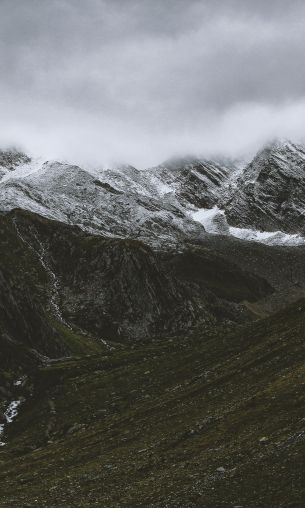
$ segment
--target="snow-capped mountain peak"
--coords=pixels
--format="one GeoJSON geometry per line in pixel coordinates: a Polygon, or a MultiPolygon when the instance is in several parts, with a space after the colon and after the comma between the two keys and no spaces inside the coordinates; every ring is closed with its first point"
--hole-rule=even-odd
{"type": "Polygon", "coordinates": [[[224,160],[212,160],[193,158],[173,159],[155,167],[143,171],[127,164],[111,169],[100,169],[85,168],[65,162],[32,159],[17,151],[0,152],[0,202],[1,210],[10,210],[14,208],[23,208],[66,223],[78,225],[84,229],[101,235],[139,239],[157,248],[174,246],[186,240],[199,240],[206,234],[234,235],[240,238],[268,243],[302,243],[305,220],[305,148],[287,141],[281,142],[277,141],[263,148],[247,166],[238,161],[224,160]]]}

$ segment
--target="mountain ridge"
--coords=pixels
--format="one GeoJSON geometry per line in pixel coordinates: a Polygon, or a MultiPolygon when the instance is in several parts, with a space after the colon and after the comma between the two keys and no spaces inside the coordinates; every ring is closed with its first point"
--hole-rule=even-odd
{"type": "Polygon", "coordinates": [[[248,165],[242,168],[240,162],[188,158],[171,160],[153,168],[142,170],[127,165],[112,169],[87,169],[74,165],[54,161],[42,163],[27,159],[16,151],[13,170],[9,168],[0,181],[0,206],[3,211],[15,208],[23,208],[66,223],[75,224],[92,233],[113,237],[139,239],[157,249],[176,248],[185,241],[202,237],[208,232],[214,234],[227,234],[250,240],[279,244],[291,243],[296,244],[304,242],[305,202],[303,198],[303,176],[305,172],[305,148],[286,141],[271,144],[261,150],[248,165]]]}

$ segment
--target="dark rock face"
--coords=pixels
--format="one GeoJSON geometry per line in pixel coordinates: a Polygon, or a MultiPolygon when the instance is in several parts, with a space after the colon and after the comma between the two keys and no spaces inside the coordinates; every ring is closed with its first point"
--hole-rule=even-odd
{"type": "MultiPolygon", "coordinates": [[[[195,290],[172,276],[167,270],[160,256],[140,242],[109,239],[88,235],[77,228],[54,222],[26,213],[19,213],[13,218],[17,222],[20,235],[33,249],[42,267],[46,267],[44,275],[46,279],[51,272],[54,276],[48,281],[50,298],[52,298],[52,283],[56,290],[57,306],[62,316],[57,317],[88,331],[97,336],[114,339],[127,338],[142,338],[183,332],[198,322],[213,324],[214,318],[205,305],[206,294],[197,295],[195,290]]],[[[50,312],[54,310],[49,304],[50,312]]]]}
{"type": "MultiPolygon", "coordinates": [[[[203,249],[193,249],[171,258],[169,262],[178,276],[182,279],[191,281],[199,285],[202,291],[208,289],[220,298],[229,301],[239,303],[245,300],[250,301],[256,301],[273,293],[273,289],[266,279],[253,272],[254,267],[240,266],[240,261],[238,257],[229,256],[226,252],[224,247],[222,253],[212,248],[208,241],[205,241],[203,249]]],[[[262,253],[259,253],[260,262],[262,262],[262,253]]],[[[225,238],[222,242],[229,246],[225,238]]]]}
{"type": "Polygon", "coordinates": [[[34,355],[30,352],[31,347],[38,350],[43,354],[60,355],[65,351],[64,345],[58,339],[58,335],[51,325],[46,311],[48,296],[44,289],[47,280],[30,246],[24,243],[18,235],[14,221],[4,216],[0,216],[0,240],[1,246],[0,261],[0,362],[3,367],[13,364],[22,357],[26,361],[33,362],[34,355]]]}
{"type": "Polygon", "coordinates": [[[69,269],[66,265],[64,272],[60,259],[56,258],[56,267],[63,286],[62,303],[68,320],[85,327],[94,333],[114,338],[143,338],[186,330],[199,319],[209,319],[208,313],[203,307],[201,318],[191,293],[166,273],[160,260],[145,246],[134,242],[107,241],[88,238],[83,241],[68,245],[65,239],[62,246],[71,252],[66,257],[76,262],[69,269]],[[88,248],[84,250],[84,242],[88,248]]]}
{"type": "Polygon", "coordinates": [[[288,142],[284,143],[275,143],[261,151],[247,167],[238,181],[236,191],[223,202],[229,224],[239,227],[249,227],[266,231],[273,231],[280,230],[289,233],[297,233],[304,234],[305,222],[305,149],[300,146],[288,142]]]}

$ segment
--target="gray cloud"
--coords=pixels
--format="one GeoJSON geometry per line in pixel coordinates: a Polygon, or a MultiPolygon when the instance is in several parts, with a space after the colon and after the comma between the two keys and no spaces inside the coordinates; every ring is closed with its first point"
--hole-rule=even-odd
{"type": "Polygon", "coordinates": [[[210,0],[204,1],[186,0],[15,0],[0,0],[0,142],[21,144],[30,150],[51,157],[61,157],[93,163],[106,163],[116,160],[125,160],[140,166],[150,165],[172,155],[185,152],[206,153],[225,152],[231,155],[254,149],[267,139],[276,136],[303,138],[305,130],[305,68],[303,64],[305,44],[305,6],[303,1],[290,1],[210,0]]]}

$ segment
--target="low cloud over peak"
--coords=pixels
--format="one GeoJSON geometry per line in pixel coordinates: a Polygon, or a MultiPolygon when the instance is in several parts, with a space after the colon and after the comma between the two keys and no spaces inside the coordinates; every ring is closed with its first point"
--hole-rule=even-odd
{"type": "Polygon", "coordinates": [[[289,3],[289,12],[285,1],[256,2],[239,0],[226,2],[185,0],[154,1],[92,0],[56,0],[49,2],[34,0],[2,0],[0,7],[0,59],[1,71],[0,94],[0,142],[22,144],[30,151],[40,153],[48,157],[62,157],[95,164],[121,160],[143,167],[157,163],[168,157],[185,153],[223,153],[235,155],[254,150],[265,141],[276,136],[292,137],[298,141],[304,137],[305,127],[304,67],[303,58],[305,43],[304,23],[305,9],[303,2],[293,1],[289,3]]]}

